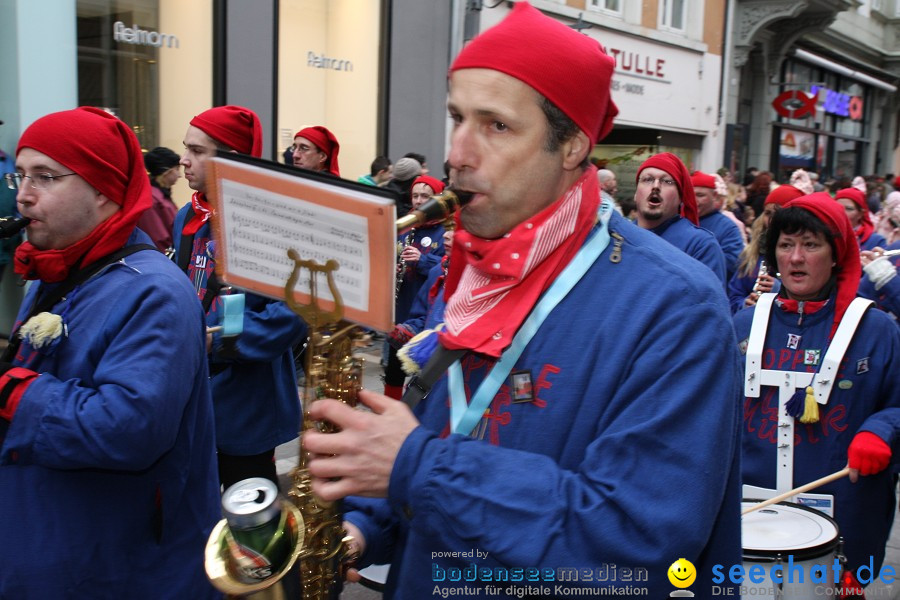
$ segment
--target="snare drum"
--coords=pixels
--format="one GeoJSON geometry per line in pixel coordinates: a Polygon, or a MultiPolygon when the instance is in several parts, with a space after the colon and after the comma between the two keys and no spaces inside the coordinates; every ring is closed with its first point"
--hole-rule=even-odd
{"type": "MultiPolygon", "coordinates": [[[[835,521],[819,511],[793,503],[782,502],[752,512],[742,517],[743,566],[745,571],[742,598],[790,600],[797,600],[817,597],[830,592],[823,592],[821,588],[835,588],[833,566],[840,553],[840,543],[838,527],[835,521]],[[763,582],[753,583],[748,576],[754,566],[763,570],[763,582]],[[783,567],[774,574],[782,578],[782,583],[774,583],[771,574],[773,568],[779,564],[783,567]],[[793,557],[793,567],[790,572],[787,567],[789,557],[793,557]],[[827,583],[815,583],[811,581],[813,574],[818,582],[824,578],[827,583]],[[811,572],[817,565],[816,574],[811,572]]],[[[742,510],[760,501],[744,500],[742,504],[742,510]]]]}
{"type": "Polygon", "coordinates": [[[360,584],[368,588],[378,591],[383,592],[390,568],[389,564],[385,565],[371,565],[358,571],[361,577],[360,584]]]}

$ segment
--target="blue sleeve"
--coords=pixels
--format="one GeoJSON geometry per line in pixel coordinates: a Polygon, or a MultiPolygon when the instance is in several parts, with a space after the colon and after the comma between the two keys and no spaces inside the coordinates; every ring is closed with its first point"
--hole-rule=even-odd
{"type": "Polygon", "coordinates": [[[435,282],[442,273],[440,262],[429,271],[428,278],[418,292],[409,313],[409,318],[404,322],[408,327],[416,333],[423,331],[426,318],[430,308],[429,293],[435,282]]]}
{"type": "Polygon", "coordinates": [[[758,268],[751,274],[746,276],[742,276],[737,272],[732,276],[728,284],[728,290],[727,288],[729,303],[733,315],[745,307],[744,302],[747,297],[752,292],[753,286],[758,275],[758,268]]]}
{"type": "Polygon", "coordinates": [[[711,233],[708,238],[702,238],[702,243],[698,244],[697,248],[689,254],[710,268],[721,282],[723,287],[727,285],[725,263],[725,256],[721,248],[713,235],[711,233]]]}
{"type": "Polygon", "coordinates": [[[740,254],[744,248],[744,242],[738,227],[729,221],[731,227],[725,228],[725,232],[723,236],[718,239],[725,258],[725,268],[727,274],[735,273],[740,254]]]}
{"type": "MultiPolygon", "coordinates": [[[[247,292],[245,296],[245,304],[242,333],[234,338],[232,343],[219,332],[213,333],[213,349],[212,358],[214,362],[240,362],[244,361],[265,362],[273,361],[288,351],[306,335],[307,327],[303,320],[284,303],[247,292]]],[[[209,325],[219,324],[218,312],[222,302],[221,298],[216,298],[213,310],[209,312],[209,325]]]]}
{"type": "MultiPolygon", "coordinates": [[[[608,396],[609,406],[575,469],[565,469],[551,456],[493,445],[456,434],[444,439],[422,425],[413,431],[400,449],[392,472],[387,499],[397,515],[406,515],[410,529],[420,532],[434,548],[477,548],[490,551],[495,560],[507,565],[594,565],[597,557],[621,565],[641,565],[664,572],[673,555],[698,557],[707,543],[728,489],[737,494],[736,473],[731,470],[737,453],[740,400],[738,350],[724,298],[720,301],[692,303],[688,311],[663,311],[642,330],[628,365],[606,365],[600,357],[584,356],[584,368],[609,371],[609,389],[596,389],[599,401],[608,396]],[[639,502],[645,509],[632,509],[639,502]]],[[[578,402],[591,403],[588,396],[578,402]]]]}
{"type": "MultiPolygon", "coordinates": [[[[59,469],[113,469],[133,472],[149,468],[174,446],[197,373],[206,373],[205,338],[202,310],[185,281],[183,288],[173,284],[172,277],[182,277],[174,272],[169,278],[149,273],[130,278],[115,290],[104,282],[110,275],[101,276],[93,286],[82,288],[77,295],[102,293],[109,310],[73,321],[67,346],[77,346],[67,360],[48,358],[45,362],[60,364],[54,373],[44,372],[28,387],[8,431],[3,448],[2,463],[33,464],[59,469]]],[[[70,350],[57,348],[56,353],[70,350]]]]}
{"type": "Polygon", "coordinates": [[[366,498],[353,496],[345,498],[344,503],[345,512],[344,519],[359,528],[365,541],[365,550],[358,560],[358,566],[363,567],[373,564],[391,564],[396,538],[397,520],[386,500],[382,498],[366,498]]]}
{"type": "MultiPolygon", "coordinates": [[[[887,283],[879,290],[875,290],[874,285],[864,273],[863,275],[858,290],[857,294],[862,297],[874,300],[879,307],[897,316],[900,316],[900,274],[897,275],[887,283]]],[[[896,257],[893,261],[895,268],[900,264],[900,257],[896,257]]]]}
{"type": "MultiPolygon", "coordinates": [[[[880,378],[881,387],[878,396],[881,400],[877,410],[870,415],[860,427],[860,431],[869,431],[879,436],[890,446],[900,446],[900,385],[897,385],[897,373],[900,373],[900,328],[892,327],[886,323],[892,318],[871,308],[870,313],[866,315],[866,319],[876,319],[883,324],[876,327],[877,335],[884,338],[884,356],[878,357],[878,370],[885,375],[880,378]]],[[[898,464],[898,458],[895,454],[893,461],[898,464]]]]}

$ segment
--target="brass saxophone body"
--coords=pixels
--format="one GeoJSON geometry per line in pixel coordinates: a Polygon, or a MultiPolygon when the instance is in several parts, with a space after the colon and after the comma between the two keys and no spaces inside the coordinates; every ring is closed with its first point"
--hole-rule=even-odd
{"type": "MultiPolygon", "coordinates": [[[[214,528],[207,545],[205,557],[206,570],[212,584],[230,597],[317,600],[336,600],[342,588],[345,566],[352,562],[351,541],[344,528],[340,502],[327,502],[316,497],[312,490],[307,455],[303,445],[303,432],[313,429],[328,433],[337,431],[333,424],[311,421],[307,415],[311,404],[323,398],[337,399],[355,408],[362,380],[362,361],[353,356],[354,341],[361,335],[361,328],[343,320],[343,302],[333,276],[339,265],[334,259],[322,265],[310,260],[302,260],[294,249],[287,251],[295,266],[285,286],[285,301],[309,326],[310,338],[306,354],[306,370],[298,465],[292,473],[292,484],[283,510],[289,525],[283,533],[291,539],[291,555],[282,568],[266,579],[248,584],[235,576],[236,570],[229,557],[225,540],[230,533],[225,519],[214,528]],[[294,301],[294,290],[303,269],[309,273],[309,305],[302,305],[294,301]],[[330,311],[319,307],[317,288],[319,275],[324,275],[335,305],[330,311]]],[[[398,233],[407,233],[413,227],[440,222],[448,217],[468,199],[448,190],[424,203],[420,209],[397,221],[398,233]]]]}

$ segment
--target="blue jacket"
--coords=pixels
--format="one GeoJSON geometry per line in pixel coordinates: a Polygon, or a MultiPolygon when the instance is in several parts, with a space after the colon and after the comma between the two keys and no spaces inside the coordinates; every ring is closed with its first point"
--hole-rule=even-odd
{"type": "Polygon", "coordinates": [[[696,226],[688,220],[676,215],[671,219],[650,230],[655,233],[680,250],[707,266],[720,280],[722,289],[727,283],[725,265],[725,256],[714,235],[701,227],[696,226]]]}
{"type": "MultiPolygon", "coordinates": [[[[864,316],[847,351],[827,404],[820,406],[820,422],[812,424],[795,423],[794,483],[796,487],[842,469],[847,463],[847,448],[858,431],[871,431],[890,445],[897,442],[900,429],[900,388],[897,384],[897,375],[900,371],[900,331],[885,313],[870,308],[864,316]]],[[[867,563],[873,556],[876,575],[881,565],[896,506],[892,470],[888,469],[878,474],[862,477],[855,485],[845,478],[815,489],[815,493],[833,494],[835,498],[835,517],[844,541],[844,552],[852,569],[867,563]]],[[[820,365],[804,365],[805,350],[818,350],[823,358],[829,345],[829,336],[834,314],[832,301],[813,314],[805,314],[800,325],[798,314],[773,305],[764,348],[763,369],[816,372],[820,365]],[[788,334],[800,335],[796,350],[788,347],[788,334]]],[[[764,385],[759,398],[745,398],[743,432],[743,484],[775,488],[777,435],[778,389],[764,385]]],[[[754,307],[739,312],[734,319],[738,340],[748,339],[754,307]]]]}
{"type": "MultiPolygon", "coordinates": [[[[210,356],[211,385],[215,409],[217,448],[227,454],[243,456],[259,454],[297,437],[300,426],[300,404],[296,381],[296,374],[291,347],[306,336],[307,326],[285,303],[247,292],[245,296],[245,306],[242,333],[234,338],[223,338],[221,332],[213,333],[213,350],[210,356]]],[[[202,226],[194,237],[188,274],[200,299],[205,295],[208,279],[215,267],[215,244],[211,238],[211,229],[209,223],[202,226]]],[[[180,210],[175,220],[173,241],[177,256],[182,240],[181,233],[189,204],[180,210]]],[[[222,300],[217,297],[207,313],[207,326],[221,325],[222,300]]]]}
{"type": "Polygon", "coordinates": [[[744,241],[739,228],[734,222],[720,212],[715,211],[698,219],[701,227],[713,233],[721,248],[725,261],[725,281],[729,281],[735,272],[739,256],[745,245],[744,241]]]}
{"type": "MultiPolygon", "coordinates": [[[[131,255],[80,285],[52,310],[63,315],[68,331],[48,348],[34,349],[24,340],[14,363],[42,373],[26,390],[0,449],[0,598],[207,598],[217,596],[205,577],[202,562],[206,540],[220,513],[213,419],[205,352],[204,317],[192,287],[175,266],[157,251],[144,250],[131,255]]],[[[25,317],[42,285],[31,285],[17,319],[25,317]]],[[[129,242],[153,244],[143,232],[136,231],[129,242]]]]}
{"type": "MultiPolygon", "coordinates": [[[[398,277],[402,277],[402,283],[395,300],[395,323],[402,323],[409,318],[411,308],[420,289],[428,278],[429,272],[435,265],[439,264],[444,252],[443,234],[444,230],[443,226],[437,225],[415,230],[409,244],[420,250],[421,256],[415,265],[405,265],[398,277]]],[[[407,235],[401,235],[397,237],[398,255],[404,245],[407,235]]]]}
{"type": "Polygon", "coordinates": [[[440,281],[438,289],[433,299],[430,297],[432,289],[444,273],[442,264],[438,263],[430,271],[427,279],[420,289],[409,313],[409,318],[404,322],[413,332],[418,333],[427,329],[432,329],[443,322],[443,315],[446,304],[444,298],[444,280],[440,281]]]}
{"type": "MultiPolygon", "coordinates": [[[[625,237],[620,262],[612,262],[612,243],[549,316],[512,369],[530,371],[536,398],[533,402],[511,403],[509,385],[503,385],[473,436],[450,435],[446,377],[416,408],[421,425],[406,439],[394,463],[387,499],[348,498],[346,518],[361,528],[367,544],[363,563],[392,563],[385,597],[419,599],[431,596],[435,585],[461,588],[461,584],[434,582],[444,570],[475,566],[495,569],[540,568],[597,568],[603,565],[645,570],[648,580],[630,584],[622,580],[581,582],[585,586],[647,586],[650,598],[665,598],[672,589],[665,572],[679,556],[692,561],[700,572],[692,590],[699,598],[711,598],[711,565],[740,563],[739,485],[739,365],[730,315],[720,284],[706,268],[615,213],[609,228],[625,237]]],[[[473,354],[462,361],[466,389],[471,392],[484,375],[487,360],[473,354]]]]}

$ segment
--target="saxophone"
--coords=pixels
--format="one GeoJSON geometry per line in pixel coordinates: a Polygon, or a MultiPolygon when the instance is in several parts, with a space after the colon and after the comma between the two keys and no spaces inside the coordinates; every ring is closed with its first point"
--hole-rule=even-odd
{"type": "MultiPolygon", "coordinates": [[[[354,341],[363,333],[358,326],[343,320],[343,302],[333,276],[339,266],[336,260],[329,260],[323,265],[302,258],[292,249],[287,253],[295,265],[285,287],[285,301],[291,309],[306,321],[311,333],[306,355],[306,372],[298,465],[292,473],[292,485],[284,507],[286,527],[280,534],[288,536],[291,541],[290,558],[267,579],[252,583],[241,581],[230,558],[225,540],[229,534],[227,522],[223,520],[213,529],[206,548],[205,567],[211,583],[218,589],[231,596],[279,599],[296,598],[304,600],[337,600],[342,587],[345,568],[356,558],[351,551],[351,539],[344,528],[340,502],[324,502],[312,492],[307,453],[303,446],[303,432],[314,428],[325,433],[336,432],[336,427],[330,423],[310,421],[307,408],[321,398],[337,399],[355,408],[362,380],[362,361],[353,356],[354,341]],[[309,272],[309,306],[294,301],[294,290],[303,269],[309,272]],[[334,308],[326,311],[318,305],[318,277],[324,275],[334,301],[334,308]]],[[[443,221],[465,201],[450,189],[426,202],[417,210],[397,221],[398,233],[405,233],[412,227],[443,221]]]]}

